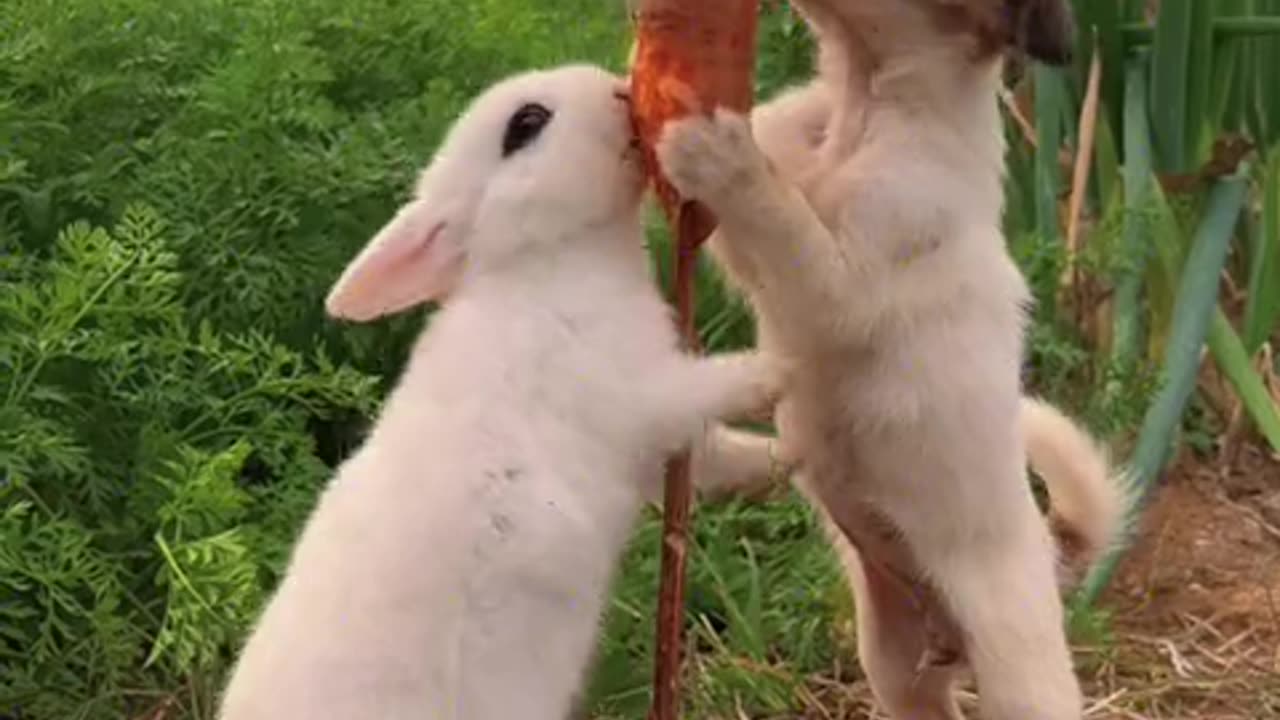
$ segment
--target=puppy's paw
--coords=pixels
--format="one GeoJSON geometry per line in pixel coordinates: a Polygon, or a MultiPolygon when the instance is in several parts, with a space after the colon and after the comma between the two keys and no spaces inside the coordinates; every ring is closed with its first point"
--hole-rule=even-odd
{"type": "Polygon", "coordinates": [[[795,364],[780,355],[762,354],[756,359],[760,367],[758,371],[760,375],[756,383],[756,391],[759,410],[767,416],[772,416],[775,407],[789,388],[795,372],[795,364]]]}
{"type": "Polygon", "coordinates": [[[757,181],[769,173],[768,163],[754,142],[748,120],[744,115],[720,108],[711,116],[696,114],[670,122],[664,129],[655,151],[664,173],[681,196],[713,206],[735,190],[757,181]]]}

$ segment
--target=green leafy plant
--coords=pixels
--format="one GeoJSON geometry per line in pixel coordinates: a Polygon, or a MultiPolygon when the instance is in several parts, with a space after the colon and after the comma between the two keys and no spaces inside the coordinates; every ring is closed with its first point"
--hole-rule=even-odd
{"type": "Polygon", "coordinates": [[[139,716],[210,718],[227,665],[282,571],[295,535],[332,468],[355,447],[423,319],[414,313],[369,327],[345,327],[322,317],[322,298],[346,261],[402,201],[416,172],[469,98],[498,76],[524,68],[577,60],[621,59],[627,29],[622,9],[584,0],[532,8],[509,0],[345,3],[230,0],[172,6],[128,0],[92,0],[72,6],[17,0],[0,5],[0,374],[0,716],[42,720],[139,716]]]}
{"type": "MultiPolygon", "coordinates": [[[[1010,214],[1013,235],[1033,238],[1034,253],[1063,256],[1063,267],[1074,268],[1068,294],[1092,299],[1094,307],[1075,307],[1076,345],[1093,350],[1084,362],[1111,382],[1090,384],[1111,397],[1128,395],[1142,408],[1138,434],[1131,439],[1123,426],[1112,426],[1122,444],[1133,440],[1132,475],[1146,496],[1155,485],[1171,456],[1191,406],[1206,348],[1264,442],[1280,452],[1280,407],[1265,386],[1258,364],[1280,318],[1274,302],[1280,275],[1273,270],[1276,223],[1269,218],[1275,205],[1275,138],[1280,125],[1280,93],[1261,70],[1280,50],[1280,4],[1272,0],[1228,0],[1223,2],[1075,0],[1081,27],[1076,67],[1063,71],[1040,68],[1033,76],[1037,142],[1033,151],[1014,146],[1010,186],[1036,189],[1010,196],[1021,202],[1010,214]],[[1088,185],[1074,184],[1067,192],[1093,221],[1093,231],[1084,235],[1085,248],[1060,248],[1055,231],[1061,221],[1060,149],[1093,137],[1095,145],[1075,154],[1086,163],[1088,185]],[[1243,313],[1230,308],[1219,287],[1224,274],[1245,291],[1243,313]],[[1149,401],[1122,389],[1145,377],[1149,401]],[[1087,79],[1096,62],[1100,77],[1094,98],[1087,79]],[[1114,257],[1098,266],[1097,250],[1114,257]],[[1121,218],[1118,238],[1108,218],[1121,218]],[[1096,98],[1097,114],[1086,112],[1096,98]]],[[[1085,585],[1078,610],[1098,597],[1120,555],[1114,553],[1104,559],[1085,585]]],[[[1041,276],[1036,283],[1040,300],[1058,300],[1058,285],[1041,276]]],[[[1067,319],[1055,309],[1048,313],[1060,323],[1067,319]]]]}
{"type": "Polygon", "coordinates": [[[317,453],[312,424],[372,414],[377,399],[375,379],[333,364],[323,354],[301,355],[252,332],[239,335],[188,326],[179,299],[183,280],[159,215],[145,206],[130,206],[111,230],[75,222],[59,234],[51,253],[10,255],[4,271],[5,291],[0,298],[0,496],[0,589],[0,713],[35,718],[117,717],[164,698],[187,704],[209,700],[181,690],[216,676],[229,651],[235,648],[282,565],[294,531],[331,469],[317,453]]]}

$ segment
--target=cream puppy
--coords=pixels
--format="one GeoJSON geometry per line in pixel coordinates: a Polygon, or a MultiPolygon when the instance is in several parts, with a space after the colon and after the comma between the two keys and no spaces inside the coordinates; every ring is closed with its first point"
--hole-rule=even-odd
{"type": "MultiPolygon", "coordinates": [[[[1083,702],[1064,634],[1057,562],[1078,568],[1123,535],[1130,496],[1094,442],[1055,408],[1021,394],[1020,376],[1029,291],[1000,234],[1004,141],[997,103],[1002,52],[1014,45],[1052,63],[1065,60],[1071,40],[1068,0],[794,0],[819,39],[819,77],[756,111],[752,122],[724,110],[674,123],[658,151],[671,180],[685,196],[705,202],[721,221],[709,249],[754,306],[761,349],[796,361],[796,374],[776,414],[783,455],[800,462],[802,488],[817,504],[842,553],[857,599],[861,659],[880,704],[897,720],[957,720],[953,686],[966,666],[975,672],[984,717],[990,720],[1079,720],[1083,702]],[[1053,503],[1048,523],[1039,513],[1026,477],[1027,459],[1045,478],[1053,503]]],[[[768,456],[738,435],[737,469],[768,456]]]]}
{"type": "Polygon", "coordinates": [[[643,178],[634,148],[624,84],[600,69],[575,66],[512,77],[487,91],[461,117],[420,179],[415,196],[348,267],[327,298],[333,316],[366,321],[432,299],[443,299],[363,447],[342,465],[303,530],[284,578],[238,660],[218,717],[228,720],[565,720],[583,678],[612,572],[644,499],[659,496],[662,460],[714,421],[768,409],[781,381],[780,367],[751,353],[698,359],[680,352],[670,312],[650,280],[640,218],[643,178]]]}

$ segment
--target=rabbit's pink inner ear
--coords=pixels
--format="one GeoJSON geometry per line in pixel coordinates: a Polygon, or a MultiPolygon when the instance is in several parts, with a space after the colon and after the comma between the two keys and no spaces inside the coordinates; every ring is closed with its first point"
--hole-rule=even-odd
{"type": "Polygon", "coordinates": [[[438,298],[452,288],[461,269],[462,249],[448,222],[415,203],[407,207],[377,235],[344,272],[326,300],[326,311],[333,317],[359,321],[368,321],[438,298]]]}

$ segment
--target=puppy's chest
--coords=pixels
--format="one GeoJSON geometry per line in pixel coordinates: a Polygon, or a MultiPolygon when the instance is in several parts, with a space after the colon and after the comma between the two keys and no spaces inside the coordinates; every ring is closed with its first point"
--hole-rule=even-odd
{"type": "Polygon", "coordinates": [[[923,261],[939,255],[944,246],[944,240],[968,222],[973,209],[957,205],[953,199],[965,193],[955,191],[949,181],[927,163],[903,161],[900,151],[877,143],[846,139],[840,148],[833,139],[813,148],[805,161],[789,163],[791,170],[784,177],[797,187],[821,222],[838,237],[858,236],[857,246],[846,250],[872,253],[866,259],[887,263],[880,269],[893,274],[901,271],[914,272],[923,261]]]}
{"type": "Polygon", "coordinates": [[[799,371],[791,389],[780,404],[777,413],[783,431],[797,433],[805,438],[805,444],[813,446],[812,452],[839,452],[838,447],[859,419],[856,412],[857,389],[869,382],[874,382],[869,350],[830,347],[796,357],[799,371]]]}
{"type": "Polygon", "coordinates": [[[928,218],[942,214],[941,208],[919,205],[910,217],[896,218],[884,209],[910,206],[909,202],[895,194],[894,188],[877,181],[875,174],[864,174],[850,169],[857,159],[848,165],[832,168],[820,162],[796,180],[796,185],[820,221],[839,239],[856,230],[860,238],[859,247],[847,250],[873,251],[875,257],[892,264],[886,270],[907,269],[913,261],[923,259],[937,252],[942,247],[942,237],[928,218]],[[849,222],[858,222],[858,228],[846,227],[849,222]],[[855,204],[858,212],[850,212],[855,204]]]}

